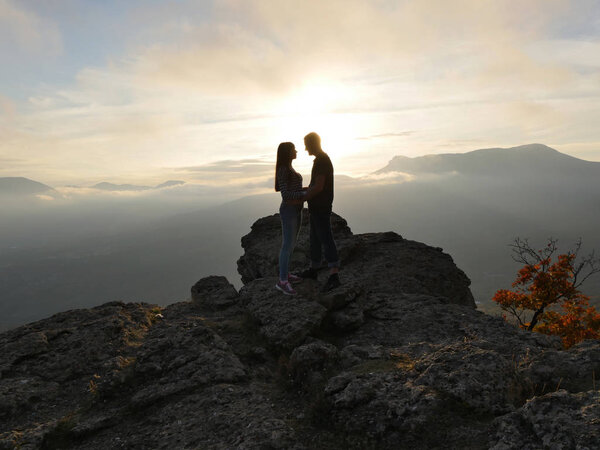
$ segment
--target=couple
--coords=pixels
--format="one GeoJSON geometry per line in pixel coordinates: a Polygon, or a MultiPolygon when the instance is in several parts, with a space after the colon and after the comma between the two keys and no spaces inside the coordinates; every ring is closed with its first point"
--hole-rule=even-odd
{"type": "Polygon", "coordinates": [[[306,278],[316,279],[318,270],[321,266],[323,250],[330,272],[329,277],[321,292],[327,292],[339,286],[339,260],[336,245],[333,238],[330,219],[332,208],[334,183],[333,176],[333,168],[330,158],[322,149],[319,134],[312,132],[304,137],[305,148],[309,155],[315,156],[308,188],[302,188],[302,176],[293,169],[292,162],[297,155],[294,144],[290,142],[281,143],[278,148],[277,155],[275,183],[275,190],[281,192],[282,200],[280,208],[280,215],[282,226],[282,244],[279,257],[279,280],[275,287],[286,295],[296,295],[296,293],[291,284],[306,278]],[[298,276],[289,272],[289,264],[300,227],[304,200],[308,202],[310,225],[310,249],[311,265],[298,276]]]}

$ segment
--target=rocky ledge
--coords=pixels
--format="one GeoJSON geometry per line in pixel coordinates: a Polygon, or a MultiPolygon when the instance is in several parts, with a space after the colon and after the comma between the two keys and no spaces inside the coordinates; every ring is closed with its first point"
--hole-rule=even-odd
{"type": "MultiPolygon", "coordinates": [[[[0,449],[59,448],[98,449],[116,448],[305,449],[514,449],[595,449],[600,444],[600,395],[596,379],[600,373],[600,342],[587,341],[564,352],[558,339],[525,332],[476,310],[466,276],[441,249],[410,241],[394,233],[353,234],[343,219],[334,215],[333,224],[343,266],[343,286],[323,296],[318,289],[326,274],[298,285],[298,296],[286,297],[274,289],[280,228],[278,215],[259,219],[242,241],[245,253],[237,263],[245,286],[238,293],[224,277],[214,276],[202,279],[192,287],[192,300],[162,308],[150,304],[112,302],[92,309],[70,311],[0,334],[0,449]]],[[[306,263],[307,226],[303,227],[293,263],[300,267],[306,263]]]]}

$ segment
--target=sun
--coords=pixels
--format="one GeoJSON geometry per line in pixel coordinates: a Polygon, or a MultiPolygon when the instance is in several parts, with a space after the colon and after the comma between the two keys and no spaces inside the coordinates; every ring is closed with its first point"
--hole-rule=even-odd
{"type": "Polygon", "coordinates": [[[323,148],[335,162],[357,151],[357,138],[360,134],[361,122],[354,113],[344,112],[344,108],[348,103],[350,93],[346,91],[340,85],[317,83],[307,85],[283,99],[275,111],[276,121],[274,133],[279,141],[292,141],[300,152],[298,162],[300,166],[308,165],[310,161],[302,157],[301,153],[304,149],[303,137],[310,132],[317,132],[321,137],[323,148]]]}

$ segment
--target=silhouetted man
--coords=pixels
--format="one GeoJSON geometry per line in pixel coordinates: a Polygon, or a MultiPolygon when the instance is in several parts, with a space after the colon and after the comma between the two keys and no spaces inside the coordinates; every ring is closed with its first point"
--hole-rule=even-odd
{"type": "Polygon", "coordinates": [[[334,195],[334,175],[333,166],[329,157],[321,148],[321,140],[317,133],[311,132],[304,137],[305,148],[309,155],[315,156],[311,174],[311,180],[305,198],[308,202],[310,225],[310,246],[311,266],[300,275],[304,278],[317,279],[317,271],[321,266],[323,252],[330,269],[329,277],[321,292],[327,292],[341,285],[339,278],[339,260],[336,245],[333,237],[330,220],[334,195]]]}

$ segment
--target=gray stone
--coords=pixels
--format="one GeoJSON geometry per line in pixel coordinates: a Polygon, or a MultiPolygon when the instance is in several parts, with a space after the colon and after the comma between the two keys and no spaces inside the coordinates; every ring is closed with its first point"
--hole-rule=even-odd
{"type": "Polygon", "coordinates": [[[329,315],[331,322],[335,328],[341,331],[349,331],[357,329],[364,323],[364,316],[362,308],[356,304],[351,304],[339,310],[334,311],[329,315]]]}
{"type": "Polygon", "coordinates": [[[248,313],[257,323],[260,333],[267,341],[272,348],[290,350],[303,343],[306,338],[314,331],[318,329],[325,315],[326,311],[324,307],[310,299],[300,295],[294,296],[286,296],[275,289],[276,278],[269,278],[254,281],[242,288],[241,293],[243,303],[248,313]]]}
{"type": "Polygon", "coordinates": [[[225,277],[221,276],[210,276],[202,279],[192,286],[191,291],[191,295],[192,301],[196,302],[202,307],[217,309],[226,308],[235,304],[239,298],[238,293],[225,277]]]}
{"type": "Polygon", "coordinates": [[[590,450],[598,448],[600,441],[600,391],[591,391],[573,394],[562,390],[529,400],[521,409],[495,420],[496,434],[490,443],[490,448],[494,450],[506,450],[515,448],[526,449],[567,449],[590,450]]]}
{"type": "Polygon", "coordinates": [[[327,371],[337,364],[339,357],[337,348],[330,344],[320,341],[315,341],[295,348],[290,357],[289,364],[289,368],[290,374],[296,383],[301,383],[305,381],[311,373],[327,371]]]}
{"type": "Polygon", "coordinates": [[[523,401],[526,394],[526,390],[518,376],[513,363],[494,351],[483,349],[470,343],[457,343],[442,348],[420,360],[415,367],[420,374],[415,380],[415,384],[426,385],[465,403],[476,410],[497,414],[510,412],[523,401]]]}

